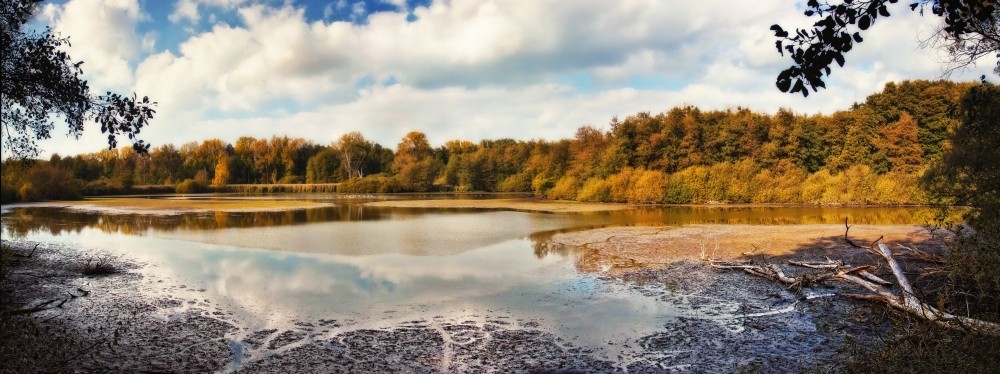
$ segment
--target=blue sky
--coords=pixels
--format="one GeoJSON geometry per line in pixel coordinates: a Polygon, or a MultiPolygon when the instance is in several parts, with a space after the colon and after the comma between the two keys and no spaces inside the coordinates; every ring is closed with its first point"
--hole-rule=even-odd
{"type": "MultiPolygon", "coordinates": [[[[770,25],[778,22],[787,29],[811,24],[795,0],[763,0],[754,2],[649,0],[234,0],[55,0],[46,2],[38,20],[72,39],[71,57],[84,61],[86,77],[96,91],[136,92],[159,102],[157,117],[142,137],[155,145],[218,138],[231,143],[240,136],[296,135],[323,145],[350,131],[360,131],[368,138],[393,147],[406,131],[424,131],[435,145],[457,138],[477,141],[484,138],[551,139],[570,137],[580,125],[604,125],[614,116],[622,117],[642,111],[658,113],[679,105],[696,105],[706,109],[745,107],[770,113],[785,106],[801,113],[829,112],[846,108],[881,88],[888,81],[938,78],[943,70],[933,50],[920,49],[917,41],[931,35],[938,19],[920,16],[898,3],[892,17],[875,24],[863,43],[848,55],[845,68],[835,69],[826,89],[805,99],[776,91],[773,77],[791,62],[776,53],[770,25]]],[[[49,153],[68,154],[98,150],[104,137],[92,126],[79,141],[57,137],[40,144],[49,153]]],[[[969,81],[991,71],[994,61],[984,61],[980,66],[950,77],[969,81]]]]}

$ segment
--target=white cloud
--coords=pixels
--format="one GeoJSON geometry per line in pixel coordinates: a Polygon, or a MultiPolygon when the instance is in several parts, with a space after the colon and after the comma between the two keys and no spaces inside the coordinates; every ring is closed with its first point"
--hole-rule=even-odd
{"type": "Polygon", "coordinates": [[[132,68],[129,64],[130,60],[136,58],[146,42],[135,33],[136,24],[148,17],[141,11],[137,0],[74,0],[60,7],[49,4],[44,9],[42,14],[52,22],[55,31],[70,38],[71,46],[65,47],[75,61],[84,61],[83,69],[93,88],[97,93],[106,89],[129,91],[134,83],[132,68]]]}
{"type": "MultiPolygon", "coordinates": [[[[216,136],[232,142],[240,135],[267,136],[278,134],[307,137],[323,143],[354,129],[390,147],[408,130],[426,131],[433,141],[509,137],[521,139],[570,137],[577,126],[606,123],[613,115],[624,116],[640,111],[658,112],[687,103],[708,109],[740,106],[769,111],[788,106],[800,112],[831,111],[844,108],[881,88],[889,80],[937,78],[941,67],[916,46],[917,32],[929,32],[938,19],[903,10],[877,23],[827,82],[830,87],[805,99],[776,91],[773,78],[792,61],[778,55],[769,26],[778,22],[787,28],[807,26],[813,21],[801,15],[792,0],[738,2],[711,0],[693,3],[650,0],[578,0],[571,3],[553,0],[486,0],[440,1],[413,10],[418,20],[409,23],[404,12],[382,12],[369,15],[365,23],[306,21],[303,9],[235,0],[180,0],[171,19],[198,21],[198,9],[207,6],[237,7],[242,26],[217,25],[182,42],[175,52],[161,51],[146,58],[135,68],[133,90],[159,101],[158,116],[144,136],[155,143],[179,143],[216,136]],[[676,90],[621,88],[622,84],[647,79],[681,82],[676,90]],[[575,87],[564,83],[567,76],[593,78],[593,87],[575,87]],[[390,78],[399,84],[381,87],[390,78]]],[[[133,23],[114,32],[85,34],[99,46],[134,46],[118,50],[102,47],[93,60],[114,60],[110,56],[132,56],[145,45],[135,35],[133,23]]],[[[60,13],[67,21],[70,7],[109,3],[135,4],[135,0],[71,0],[60,13]]],[[[93,74],[118,75],[113,63],[90,63],[93,74]]],[[[954,78],[967,79],[990,73],[991,63],[954,78]]],[[[342,10],[355,5],[342,0],[330,5],[342,10]]]]}

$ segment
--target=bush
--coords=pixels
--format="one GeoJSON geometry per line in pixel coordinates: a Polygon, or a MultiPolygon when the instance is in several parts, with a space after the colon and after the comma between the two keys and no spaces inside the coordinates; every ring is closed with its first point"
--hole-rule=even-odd
{"type": "Polygon", "coordinates": [[[541,174],[537,174],[532,181],[532,189],[536,195],[541,196],[545,196],[548,190],[554,187],[556,182],[556,178],[547,177],[541,174]]]}
{"type": "Polygon", "coordinates": [[[635,203],[660,203],[663,199],[667,176],[664,172],[639,169],[632,177],[632,182],[627,195],[628,202],[635,203]]]}
{"type": "Polygon", "coordinates": [[[528,192],[532,191],[532,179],[525,173],[521,173],[512,175],[504,179],[497,187],[497,191],[502,192],[528,192]]]}
{"type": "Polygon", "coordinates": [[[50,166],[36,166],[29,170],[24,179],[24,183],[18,191],[18,196],[21,201],[66,200],[77,200],[82,198],[81,189],[82,182],[72,177],[65,170],[50,166]]]}
{"type": "Polygon", "coordinates": [[[388,193],[405,192],[402,185],[395,177],[373,176],[375,177],[356,178],[343,182],[337,186],[337,193],[388,193]]]}
{"type": "Polygon", "coordinates": [[[207,191],[208,187],[205,182],[200,180],[186,179],[185,181],[177,185],[175,189],[176,193],[186,194],[193,193],[203,193],[207,191]]]}
{"type": "Polygon", "coordinates": [[[576,200],[582,201],[599,202],[605,202],[609,201],[610,190],[607,183],[603,180],[599,178],[590,178],[579,191],[576,200]]]}
{"type": "Polygon", "coordinates": [[[83,194],[89,196],[115,195],[126,194],[130,191],[121,181],[103,178],[87,183],[83,188],[83,194]]]}
{"type": "Polygon", "coordinates": [[[545,192],[545,196],[550,199],[558,199],[571,200],[577,198],[577,186],[579,182],[575,177],[567,175],[559,179],[552,188],[545,192]]]}

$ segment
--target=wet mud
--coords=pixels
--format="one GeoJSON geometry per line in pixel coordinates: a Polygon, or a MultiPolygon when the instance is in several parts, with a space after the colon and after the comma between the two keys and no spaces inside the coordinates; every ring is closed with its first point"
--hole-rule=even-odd
{"type": "Polygon", "coordinates": [[[517,318],[505,312],[461,311],[447,315],[422,316],[415,312],[372,323],[333,318],[299,321],[282,327],[253,328],[224,307],[198,296],[200,292],[170,279],[149,279],[133,270],[150,265],[91,251],[43,243],[11,242],[19,253],[27,253],[38,244],[33,256],[22,260],[14,272],[35,276],[15,275],[4,289],[5,304],[28,308],[52,298],[69,298],[62,306],[33,313],[36,319],[82,331],[110,326],[124,325],[118,344],[72,363],[74,370],[93,372],[236,372],[259,373],[297,372],[310,373],[361,372],[650,372],[797,372],[809,368],[835,367],[836,349],[849,335],[865,334],[867,326],[855,321],[857,304],[834,295],[855,290],[819,286],[794,293],[777,284],[740,273],[722,273],[695,261],[681,259],[652,268],[636,268],[626,272],[607,272],[596,277],[598,282],[621,285],[642,296],[678,308],[677,316],[663,322],[657,333],[631,337],[626,343],[610,341],[602,345],[580,343],[576,336],[559,335],[556,320],[517,318]],[[115,265],[118,273],[99,276],[82,276],[79,265],[99,256],[115,265]]]}

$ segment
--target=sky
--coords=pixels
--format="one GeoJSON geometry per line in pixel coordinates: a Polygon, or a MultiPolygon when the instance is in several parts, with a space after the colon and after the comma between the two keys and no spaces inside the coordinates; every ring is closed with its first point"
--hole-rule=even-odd
{"type": "MultiPolygon", "coordinates": [[[[834,68],[826,88],[807,97],[782,93],[774,87],[775,76],[792,62],[778,54],[770,25],[780,23],[787,30],[811,25],[815,20],[802,15],[803,2],[790,0],[735,1],[731,0],[351,0],[51,0],[45,2],[36,22],[71,38],[67,50],[74,60],[80,60],[93,92],[137,93],[159,103],[154,121],[139,137],[155,146],[218,138],[233,144],[239,136],[269,137],[273,135],[305,138],[324,145],[351,131],[359,131],[368,139],[393,148],[408,131],[423,131],[435,147],[450,139],[478,140],[500,138],[553,140],[572,137],[578,127],[589,125],[606,128],[612,117],[622,118],[640,112],[662,113],[675,106],[694,105],[704,109],[746,108],[771,113],[786,107],[800,113],[829,113],[850,107],[894,80],[940,78],[944,67],[937,52],[918,45],[933,32],[940,18],[920,15],[901,3],[890,9],[892,16],[878,21],[849,55],[844,68],[834,68]]],[[[98,126],[90,125],[78,141],[65,136],[65,126],[58,127],[51,139],[39,143],[44,155],[94,152],[108,145],[98,126]]],[[[949,76],[954,80],[998,79],[992,72],[994,61],[981,61],[977,67],[949,76]]]]}

